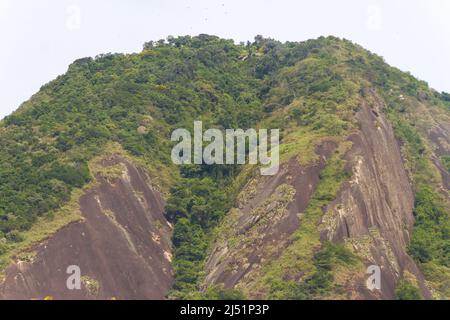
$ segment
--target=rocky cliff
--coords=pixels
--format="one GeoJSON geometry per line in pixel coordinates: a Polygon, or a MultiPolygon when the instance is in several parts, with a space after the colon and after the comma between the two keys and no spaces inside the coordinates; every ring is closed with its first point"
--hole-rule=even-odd
{"type": "Polygon", "coordinates": [[[30,249],[27,261],[18,259],[6,269],[5,279],[0,288],[0,299],[42,299],[46,298],[63,299],[163,299],[172,285],[173,273],[171,265],[171,228],[164,216],[164,199],[161,193],[154,189],[145,171],[119,155],[114,155],[101,161],[98,165],[107,170],[112,167],[120,170],[113,176],[97,174],[97,185],[84,193],[79,200],[82,217],[80,221],[69,224],[41,243],[30,249]],[[67,273],[67,268],[72,265],[78,266],[81,273],[81,290],[67,288],[67,280],[72,273],[67,273]]]}
{"type": "MultiPolygon", "coordinates": [[[[425,298],[431,298],[431,293],[422,273],[406,251],[414,225],[414,185],[405,167],[400,144],[387,117],[383,100],[371,89],[369,100],[363,100],[356,114],[359,129],[352,132],[345,140],[350,146],[342,155],[349,178],[341,186],[335,198],[323,208],[321,218],[315,222],[314,228],[320,229],[320,239],[323,244],[328,241],[344,244],[361,259],[365,267],[355,270],[353,275],[338,280],[346,290],[345,297],[355,299],[395,299],[395,289],[400,279],[407,277],[417,284],[425,298]],[[369,276],[366,271],[371,264],[381,268],[381,290],[370,290],[366,283],[369,276]]],[[[295,157],[284,163],[278,175],[268,178],[255,177],[245,186],[235,208],[231,209],[229,219],[220,228],[206,265],[205,287],[221,284],[228,288],[239,287],[255,298],[267,298],[269,291],[259,284],[262,274],[271,269],[270,265],[279,263],[282,267],[282,255],[295,241],[295,233],[302,229],[302,217],[320,180],[320,174],[331,154],[336,151],[337,143],[324,140],[316,146],[317,161],[303,167],[295,157]]],[[[448,154],[442,145],[447,146],[448,131],[439,126],[430,132],[433,140],[438,142],[435,153],[448,154]]],[[[281,271],[282,279],[301,279],[308,272],[309,266],[300,264],[293,273],[286,269],[281,271]]],[[[444,186],[449,172],[441,169],[444,186]]],[[[301,260],[312,257],[300,256],[301,260]]],[[[438,169],[443,166],[436,162],[438,169]]]]}

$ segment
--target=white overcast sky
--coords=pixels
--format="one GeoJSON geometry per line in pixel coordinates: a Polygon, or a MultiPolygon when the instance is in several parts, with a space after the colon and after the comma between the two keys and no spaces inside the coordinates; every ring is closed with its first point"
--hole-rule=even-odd
{"type": "Polygon", "coordinates": [[[322,35],[333,35],[349,39],[384,57],[387,62],[424,80],[437,90],[450,92],[450,1],[446,0],[301,0],[285,1],[203,0],[199,1],[115,0],[0,0],[0,119],[9,114],[47,82],[66,71],[69,64],[78,58],[110,52],[140,52],[143,42],[179,35],[206,33],[241,41],[252,40],[257,33],[283,41],[302,41],[322,35]]]}

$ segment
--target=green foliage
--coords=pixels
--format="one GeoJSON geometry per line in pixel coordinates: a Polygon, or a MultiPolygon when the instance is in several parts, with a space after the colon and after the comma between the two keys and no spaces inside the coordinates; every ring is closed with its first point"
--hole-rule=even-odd
{"type": "Polygon", "coordinates": [[[433,102],[438,101],[442,103],[448,112],[449,110],[450,112],[450,94],[446,92],[442,92],[441,94],[435,92],[435,96],[433,97],[432,95],[433,102]]]}
{"type": "Polygon", "coordinates": [[[396,288],[395,292],[397,300],[422,300],[423,298],[421,294],[420,289],[415,286],[412,282],[405,279],[404,279],[399,282],[399,283],[396,288]]]}
{"type": "Polygon", "coordinates": [[[450,174],[450,156],[442,156],[441,159],[442,162],[445,167],[450,174]]]}
{"type": "MultiPolygon", "coordinates": [[[[140,157],[153,166],[170,166],[170,132],[175,128],[192,126],[193,120],[203,120],[211,125],[231,127],[248,125],[261,118],[261,103],[258,96],[261,81],[255,78],[252,64],[238,60],[242,47],[234,45],[233,41],[202,35],[197,37],[185,37],[159,42],[154,46],[146,45],[143,53],[130,55],[110,54],[76,60],[69,68],[68,72],[46,85],[17,111],[0,123],[0,181],[0,232],[7,233],[14,230],[28,230],[38,217],[58,208],[67,202],[73,189],[82,187],[91,180],[86,163],[101,152],[107,141],[117,141],[132,155],[140,157]]],[[[220,209],[214,210],[213,214],[206,213],[218,200],[205,202],[205,197],[198,196],[189,209],[196,212],[196,218],[205,226],[212,224],[220,209]]]]}
{"type": "Polygon", "coordinates": [[[210,286],[206,291],[201,294],[199,298],[203,300],[243,300],[246,298],[245,296],[240,290],[236,289],[228,288],[224,288],[223,285],[217,285],[213,286],[210,286]]]}
{"type": "Polygon", "coordinates": [[[74,187],[81,187],[90,181],[90,175],[88,167],[86,163],[81,163],[74,165],[66,165],[58,163],[53,163],[50,169],[46,175],[47,180],[55,179],[59,180],[63,182],[67,185],[74,187]]]}
{"type": "Polygon", "coordinates": [[[166,207],[167,218],[174,223],[174,230],[172,239],[174,248],[175,290],[170,296],[177,298],[186,297],[199,290],[199,281],[202,277],[203,263],[207,253],[209,238],[209,234],[213,227],[217,225],[230,207],[230,198],[226,191],[226,185],[231,181],[233,170],[226,166],[187,166],[182,171],[183,177],[180,182],[173,186],[166,207]],[[210,175],[216,176],[215,180],[210,179],[210,175]]]}
{"type": "Polygon", "coordinates": [[[8,232],[5,236],[6,239],[12,242],[20,242],[24,239],[23,238],[20,232],[16,230],[15,230],[8,232]]]}
{"type": "MultiPolygon", "coordinates": [[[[6,253],[8,249],[8,246],[3,242],[5,241],[1,241],[4,239],[0,239],[0,255],[2,255],[6,253]]],[[[1,266],[1,261],[0,264],[1,266]]]]}
{"type": "MultiPolygon", "coordinates": [[[[349,125],[334,115],[340,112],[336,104],[349,99],[355,91],[355,84],[349,79],[342,79],[332,54],[327,53],[329,45],[340,45],[336,38],[322,38],[301,43],[282,43],[258,36],[252,44],[240,45],[214,36],[200,35],[196,37],[188,36],[146,43],[140,54],[105,54],[92,58],[79,59],[70,66],[67,73],[47,84],[17,111],[0,123],[0,181],[0,231],[28,230],[38,217],[58,208],[67,202],[73,189],[81,187],[90,181],[86,163],[101,152],[107,141],[119,142],[132,155],[140,157],[155,167],[170,166],[170,132],[175,128],[191,128],[194,120],[202,120],[210,126],[221,128],[246,127],[253,126],[266,116],[263,105],[271,104],[282,107],[303,96],[310,96],[302,110],[299,122],[314,123],[318,130],[338,134],[349,125]],[[248,59],[240,58],[245,51],[248,59]]],[[[189,209],[204,229],[216,224],[224,210],[219,206],[209,213],[210,208],[223,200],[206,201],[198,196],[189,209]]],[[[212,171],[203,170],[204,174],[221,181],[220,175],[232,176],[234,168],[223,171],[213,167],[212,171]]],[[[177,208],[182,216],[187,215],[186,207],[182,205],[177,208]]]]}
{"type": "Polygon", "coordinates": [[[313,260],[314,272],[304,280],[299,282],[289,282],[282,289],[285,293],[284,298],[288,299],[299,300],[313,299],[321,296],[325,296],[333,291],[338,289],[334,282],[333,267],[337,265],[353,265],[357,263],[358,259],[351,251],[342,245],[334,244],[327,241],[319,251],[315,253],[313,260]]]}
{"type": "Polygon", "coordinates": [[[409,253],[420,263],[425,263],[432,260],[441,265],[450,267],[450,224],[447,210],[439,202],[439,195],[428,186],[420,186],[416,194],[414,211],[415,221],[414,232],[408,248],[409,253]]]}
{"type": "Polygon", "coordinates": [[[167,216],[171,221],[176,222],[179,218],[186,217],[206,230],[217,224],[226,209],[226,195],[220,187],[220,184],[208,177],[201,178],[191,177],[182,180],[171,189],[171,194],[168,200],[166,208],[167,216]]]}

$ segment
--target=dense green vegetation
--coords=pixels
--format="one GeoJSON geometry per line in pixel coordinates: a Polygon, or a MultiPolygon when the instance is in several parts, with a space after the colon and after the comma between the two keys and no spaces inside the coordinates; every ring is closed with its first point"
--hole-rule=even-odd
{"type": "Polygon", "coordinates": [[[326,243],[313,257],[314,272],[306,279],[300,282],[288,282],[288,288],[284,288],[286,295],[284,298],[298,300],[307,300],[329,295],[331,292],[340,290],[339,286],[334,283],[333,267],[340,264],[343,265],[353,265],[357,263],[358,259],[350,250],[342,245],[338,245],[330,243],[326,243]]]}
{"type": "Polygon", "coordinates": [[[399,283],[396,289],[396,298],[399,300],[422,300],[423,298],[419,289],[410,281],[404,279],[399,282],[399,283]]]}
{"type": "Polygon", "coordinates": [[[221,219],[230,208],[231,199],[227,187],[231,182],[234,170],[226,166],[222,167],[215,166],[213,180],[205,170],[210,170],[210,166],[193,166],[188,170],[182,170],[183,178],[171,189],[171,193],[167,203],[166,210],[168,217],[174,224],[173,238],[174,254],[174,267],[176,276],[174,290],[179,291],[172,294],[173,297],[178,297],[182,294],[191,294],[198,291],[203,268],[203,261],[207,253],[209,232],[221,219]]]}
{"type": "Polygon", "coordinates": [[[102,151],[100,147],[111,141],[118,141],[131,154],[145,159],[152,167],[170,166],[170,134],[172,128],[191,127],[194,119],[201,119],[211,126],[228,127],[245,127],[247,123],[252,123],[261,116],[258,94],[259,81],[252,73],[250,67],[244,67],[238,57],[245,46],[236,46],[230,41],[208,36],[187,37],[153,45],[147,44],[143,53],[130,55],[112,54],[78,60],[70,66],[68,72],[45,86],[16,112],[3,120],[0,129],[0,159],[2,163],[0,170],[0,238],[19,239],[7,234],[26,231],[35,222],[37,217],[48,214],[68,201],[72,189],[81,187],[91,179],[87,167],[87,162],[102,151]]]}
{"type": "Polygon", "coordinates": [[[450,244],[449,240],[450,234],[450,226],[448,216],[448,211],[440,204],[436,194],[431,188],[424,186],[416,192],[416,196],[414,212],[415,220],[415,228],[413,236],[409,245],[409,252],[418,262],[425,263],[433,260],[440,264],[450,268],[450,244]]]}
{"type": "Polygon", "coordinates": [[[450,173],[450,156],[444,156],[440,158],[442,159],[441,160],[443,164],[449,173],[450,173]]]}

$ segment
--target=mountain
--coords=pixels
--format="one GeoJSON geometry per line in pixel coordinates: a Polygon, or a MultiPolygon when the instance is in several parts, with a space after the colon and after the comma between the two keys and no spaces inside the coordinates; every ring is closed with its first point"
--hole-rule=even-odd
{"type": "Polygon", "coordinates": [[[309,299],[450,299],[449,205],[450,201],[450,94],[434,91],[426,83],[385,63],[380,57],[347,40],[327,36],[303,42],[281,42],[257,36],[254,42],[237,44],[208,34],[148,42],[139,54],[106,54],[73,62],[66,73],[46,85],[0,124],[0,298],[9,299],[309,299]],[[171,133],[178,128],[192,129],[195,121],[203,121],[203,128],[263,128],[280,130],[280,168],[274,176],[261,175],[257,165],[175,165],[171,159],[171,133]],[[81,290],[69,290],[67,284],[74,266],[80,270],[81,290]],[[380,270],[381,289],[367,285],[370,270],[380,270]]]}

